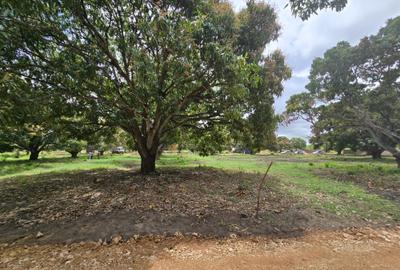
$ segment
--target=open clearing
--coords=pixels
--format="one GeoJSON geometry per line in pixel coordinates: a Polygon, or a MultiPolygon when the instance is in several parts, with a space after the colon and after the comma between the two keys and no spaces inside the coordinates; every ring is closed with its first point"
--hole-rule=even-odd
{"type": "Polygon", "coordinates": [[[186,153],[182,154],[165,154],[159,162],[159,175],[144,176],[132,172],[138,167],[138,157],[134,155],[108,156],[90,162],[84,159],[72,160],[54,156],[35,163],[11,159],[4,160],[0,167],[0,220],[1,266],[5,269],[73,269],[80,268],[91,269],[127,268],[138,269],[262,269],[267,264],[272,269],[390,269],[400,264],[399,234],[400,214],[400,175],[392,160],[373,161],[363,157],[300,156],[225,155],[202,157],[186,153]],[[274,162],[271,173],[263,190],[259,217],[254,217],[258,184],[270,161],[274,162]]]}

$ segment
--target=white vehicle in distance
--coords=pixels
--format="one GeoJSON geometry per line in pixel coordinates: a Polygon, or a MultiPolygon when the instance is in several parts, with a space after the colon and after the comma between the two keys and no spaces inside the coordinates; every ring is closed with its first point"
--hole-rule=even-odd
{"type": "Polygon", "coordinates": [[[112,153],[115,154],[113,153],[117,154],[121,154],[125,153],[125,151],[124,147],[120,146],[112,148],[112,153]]]}

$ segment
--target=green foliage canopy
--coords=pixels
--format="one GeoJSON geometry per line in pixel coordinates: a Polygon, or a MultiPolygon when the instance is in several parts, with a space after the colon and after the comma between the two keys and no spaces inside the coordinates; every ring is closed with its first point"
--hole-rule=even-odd
{"type": "Polygon", "coordinates": [[[305,149],[307,145],[307,143],[304,139],[295,137],[290,139],[290,143],[291,149],[305,149]]]}
{"type": "Polygon", "coordinates": [[[55,130],[55,124],[53,120],[53,112],[58,109],[51,106],[58,100],[57,96],[49,96],[45,94],[45,90],[39,85],[34,85],[12,74],[3,74],[0,79],[0,111],[1,115],[0,122],[0,141],[6,150],[16,149],[30,152],[30,160],[34,160],[38,159],[39,153],[55,143],[57,138],[55,130]]]}
{"type": "MultiPolygon", "coordinates": [[[[266,44],[277,37],[279,28],[276,23],[276,15],[270,6],[249,1],[248,8],[237,16],[229,4],[210,1],[131,1],[127,0],[113,1],[76,0],[68,1],[23,1],[0,2],[1,14],[1,73],[18,75],[20,80],[34,82],[35,87],[41,87],[67,104],[82,118],[97,125],[121,128],[133,137],[142,159],[141,171],[146,173],[155,171],[155,159],[159,149],[175,129],[188,127],[195,128],[206,128],[215,124],[232,124],[233,121],[243,119],[247,112],[257,112],[249,97],[255,92],[263,95],[268,102],[267,106],[272,106],[271,96],[281,91],[279,84],[289,73],[283,62],[283,57],[277,53],[264,60],[264,71],[260,71],[258,64],[260,53],[266,44]],[[259,72],[264,74],[261,82],[273,77],[270,73],[279,71],[277,79],[267,81],[270,87],[263,87],[261,92],[248,90],[259,82],[259,72]],[[245,34],[254,41],[240,39],[245,34]]],[[[273,119],[272,109],[268,108],[268,119],[273,119]]]]}
{"type": "Polygon", "coordinates": [[[400,16],[388,21],[387,25],[380,30],[377,34],[369,37],[363,38],[358,45],[352,46],[347,42],[340,42],[333,48],[325,52],[323,58],[316,58],[313,63],[310,75],[310,81],[307,87],[308,91],[305,95],[313,98],[317,108],[304,106],[298,102],[298,109],[291,104],[286,108],[293,113],[305,114],[310,108],[317,110],[317,123],[314,127],[314,134],[319,135],[324,132],[330,132],[335,129],[339,133],[350,128],[360,132],[367,132],[369,137],[377,146],[392,153],[400,167],[400,152],[397,147],[400,142],[400,52],[400,16]]]}

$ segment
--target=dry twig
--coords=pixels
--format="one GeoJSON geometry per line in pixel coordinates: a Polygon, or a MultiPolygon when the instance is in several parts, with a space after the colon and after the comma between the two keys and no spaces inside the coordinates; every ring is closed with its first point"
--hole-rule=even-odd
{"type": "Polygon", "coordinates": [[[271,161],[266,171],[266,172],[260,182],[259,185],[257,193],[257,203],[255,217],[258,218],[258,215],[260,207],[260,200],[261,190],[262,188],[265,184],[266,178],[267,180],[267,175],[273,163],[272,161],[271,161]]]}

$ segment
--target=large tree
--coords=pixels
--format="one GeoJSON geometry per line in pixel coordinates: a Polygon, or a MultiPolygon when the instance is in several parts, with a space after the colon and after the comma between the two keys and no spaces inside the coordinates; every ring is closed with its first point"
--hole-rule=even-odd
{"type": "Polygon", "coordinates": [[[248,110],[247,103],[250,82],[256,82],[260,68],[255,61],[245,60],[259,53],[277,34],[275,16],[259,17],[255,20],[248,20],[252,15],[251,8],[259,7],[261,13],[275,13],[270,6],[249,1],[247,13],[237,16],[228,3],[216,1],[167,0],[161,1],[133,1],[127,0],[99,1],[89,0],[31,1],[24,0],[11,2],[1,2],[1,72],[11,73],[49,88],[78,110],[85,112],[84,116],[89,120],[103,126],[118,126],[134,137],[141,159],[141,172],[146,173],[154,172],[157,153],[171,132],[184,126],[201,127],[217,124],[228,124],[243,117],[248,110]],[[246,48],[246,40],[241,39],[244,32],[258,38],[257,42],[246,48]]]}
{"type": "Polygon", "coordinates": [[[378,34],[362,39],[358,45],[352,46],[347,42],[341,42],[335,47],[327,51],[322,58],[314,59],[310,75],[310,82],[307,86],[309,95],[313,96],[316,104],[321,107],[319,118],[323,117],[324,121],[330,120],[336,129],[353,129],[366,132],[376,145],[392,153],[400,168],[400,152],[398,148],[400,140],[400,51],[400,17],[388,21],[387,25],[380,30],[378,34]]]}
{"type": "Polygon", "coordinates": [[[253,152],[258,152],[263,149],[267,148],[267,146],[275,141],[275,132],[279,119],[274,110],[273,106],[275,96],[280,96],[283,91],[282,81],[291,77],[291,70],[285,65],[284,57],[280,51],[276,51],[267,57],[259,58],[262,63],[258,76],[259,75],[260,82],[255,85],[248,87],[250,91],[246,109],[246,116],[238,128],[241,132],[239,141],[247,148],[252,149],[253,152]]]}
{"type": "Polygon", "coordinates": [[[54,147],[59,147],[69,140],[90,140],[96,137],[113,132],[113,129],[104,129],[104,127],[93,125],[87,121],[86,117],[76,112],[77,108],[67,102],[55,92],[46,85],[38,83],[28,78],[7,72],[2,72],[0,75],[0,110],[1,114],[0,121],[0,141],[3,146],[8,146],[3,150],[14,150],[12,149],[24,150],[30,153],[29,160],[37,160],[41,151],[54,147]]]}
{"type": "Polygon", "coordinates": [[[333,106],[320,105],[313,95],[308,92],[305,92],[291,96],[287,103],[284,115],[284,121],[288,124],[295,120],[302,119],[310,124],[313,135],[310,140],[316,149],[324,145],[325,151],[335,150],[340,156],[345,148],[349,148],[355,151],[359,150],[364,151],[375,159],[381,158],[381,155],[384,149],[375,143],[369,134],[365,130],[354,127],[351,127],[346,124],[348,122],[341,122],[341,118],[336,116],[337,111],[333,110],[333,106]]]}
{"type": "Polygon", "coordinates": [[[286,65],[284,56],[281,51],[277,50],[267,55],[265,53],[265,47],[268,43],[277,39],[279,35],[280,26],[277,23],[277,15],[273,9],[268,5],[262,2],[248,1],[247,8],[238,13],[239,24],[238,35],[235,46],[240,54],[246,54],[248,63],[258,64],[259,68],[257,72],[258,82],[250,81],[245,85],[249,91],[248,98],[243,101],[246,116],[232,126],[232,134],[238,144],[255,152],[265,149],[269,144],[275,140],[275,136],[274,131],[276,130],[278,119],[273,108],[274,98],[281,95],[283,88],[282,82],[290,78],[291,74],[290,68],[286,65]]]}
{"type": "Polygon", "coordinates": [[[8,74],[3,74],[0,78],[0,110],[1,114],[0,123],[0,141],[3,146],[8,146],[6,150],[16,149],[20,150],[24,150],[30,153],[29,160],[37,160],[41,151],[42,151],[56,142],[55,124],[53,119],[56,108],[52,107],[58,97],[51,97],[44,94],[44,89],[34,85],[16,76],[8,74]]]}

